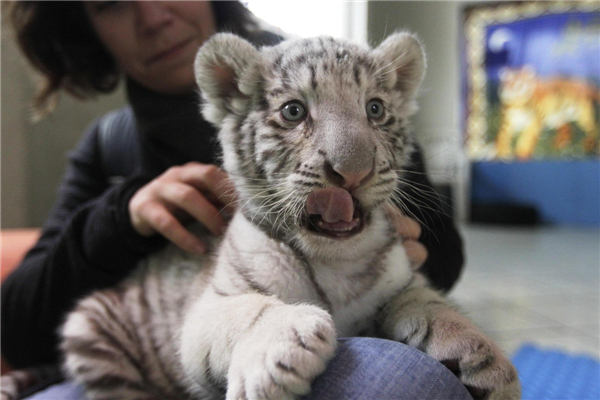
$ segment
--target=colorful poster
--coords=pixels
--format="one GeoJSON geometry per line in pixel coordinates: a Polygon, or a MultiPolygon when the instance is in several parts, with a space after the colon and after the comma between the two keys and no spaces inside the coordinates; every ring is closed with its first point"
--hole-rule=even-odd
{"type": "Polygon", "coordinates": [[[498,160],[576,159],[599,158],[600,148],[600,2],[515,2],[467,7],[464,14],[464,52],[465,124],[467,155],[473,161],[498,160]]]}

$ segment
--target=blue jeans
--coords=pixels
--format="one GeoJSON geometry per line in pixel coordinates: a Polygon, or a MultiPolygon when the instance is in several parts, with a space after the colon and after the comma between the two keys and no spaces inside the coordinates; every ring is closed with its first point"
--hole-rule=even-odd
{"type": "MultiPolygon", "coordinates": [[[[403,344],[391,341],[371,338],[340,338],[336,355],[324,373],[316,379],[312,386],[312,393],[302,399],[307,400],[461,400],[472,400],[470,394],[457,378],[444,366],[424,353],[403,344]]],[[[32,400],[84,400],[83,390],[70,383],[63,383],[51,387],[27,399],[32,400]]]]}

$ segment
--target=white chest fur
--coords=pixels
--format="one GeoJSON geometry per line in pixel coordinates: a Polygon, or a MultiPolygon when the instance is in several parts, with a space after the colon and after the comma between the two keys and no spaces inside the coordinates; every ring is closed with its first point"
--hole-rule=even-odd
{"type": "Polygon", "coordinates": [[[356,335],[370,326],[372,319],[380,308],[410,282],[412,275],[404,249],[400,243],[396,242],[385,254],[374,254],[370,261],[358,260],[350,265],[348,261],[332,268],[332,264],[315,266],[317,280],[331,301],[332,305],[331,311],[339,336],[349,336],[356,335]]]}
{"type": "Polygon", "coordinates": [[[239,293],[243,286],[238,275],[243,275],[246,285],[274,295],[287,303],[311,303],[327,309],[333,316],[339,336],[356,335],[368,327],[379,308],[409,283],[412,275],[406,255],[400,242],[389,236],[389,230],[377,219],[363,235],[368,235],[369,249],[360,253],[350,252],[351,257],[330,259],[303,257],[286,245],[270,238],[239,213],[234,219],[220,252],[215,273],[215,284],[222,290],[239,293]]]}

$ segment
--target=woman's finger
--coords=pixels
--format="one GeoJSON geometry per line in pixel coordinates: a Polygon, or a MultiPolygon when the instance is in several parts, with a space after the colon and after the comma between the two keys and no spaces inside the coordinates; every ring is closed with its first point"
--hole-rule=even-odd
{"type": "Polygon", "coordinates": [[[192,185],[201,191],[205,191],[210,193],[209,199],[215,198],[222,204],[231,211],[237,199],[237,194],[233,183],[226,172],[213,165],[208,165],[196,163],[189,163],[181,167],[180,176],[181,180],[192,185]]]}
{"type": "Polygon", "coordinates": [[[424,264],[427,259],[428,255],[428,251],[423,244],[415,240],[408,240],[403,242],[404,247],[408,258],[411,264],[411,270],[417,270],[424,264]]]}
{"type": "Polygon", "coordinates": [[[206,245],[196,236],[184,228],[182,224],[177,220],[167,208],[157,203],[153,203],[145,208],[144,212],[147,222],[159,233],[179,247],[188,252],[198,254],[202,254],[206,252],[206,245]]]}
{"type": "Polygon", "coordinates": [[[418,240],[421,234],[422,230],[421,225],[414,219],[406,216],[396,207],[388,204],[385,208],[393,223],[396,228],[398,233],[401,237],[405,239],[418,240]]]}
{"type": "Polygon", "coordinates": [[[212,233],[217,236],[221,235],[226,227],[226,223],[223,217],[219,212],[219,210],[194,187],[178,182],[164,186],[159,195],[168,203],[184,211],[201,223],[212,233]]]}

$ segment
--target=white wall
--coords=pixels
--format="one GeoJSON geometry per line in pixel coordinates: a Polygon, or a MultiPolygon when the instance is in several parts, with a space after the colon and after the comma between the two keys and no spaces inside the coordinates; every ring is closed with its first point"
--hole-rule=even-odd
{"type": "Polygon", "coordinates": [[[26,204],[27,200],[27,183],[26,152],[27,146],[24,133],[25,129],[24,116],[25,110],[22,106],[25,101],[24,75],[23,70],[14,56],[14,47],[11,41],[7,39],[6,35],[2,35],[1,42],[1,73],[0,84],[2,93],[0,107],[0,136],[1,162],[0,169],[1,173],[0,208],[1,221],[0,226],[5,227],[14,227],[25,226],[27,222],[26,204]]]}
{"type": "Polygon", "coordinates": [[[95,118],[114,108],[120,107],[125,103],[122,89],[109,96],[102,96],[97,100],[81,102],[64,95],[54,113],[37,123],[31,123],[30,109],[35,87],[35,82],[26,63],[14,44],[7,26],[3,26],[1,37],[1,89],[0,100],[1,112],[0,116],[1,154],[1,228],[31,227],[42,226],[55,200],[58,185],[67,165],[67,154],[77,143],[87,125],[95,118]]]}
{"type": "Polygon", "coordinates": [[[325,0],[306,0],[300,3],[294,2],[279,2],[275,8],[273,0],[252,0],[245,2],[254,15],[272,25],[293,36],[306,37],[326,35],[351,39],[360,42],[366,42],[366,25],[367,1],[325,0]]]}
{"type": "Polygon", "coordinates": [[[413,120],[416,135],[423,146],[431,179],[436,183],[451,183],[454,187],[454,203],[459,218],[464,219],[466,215],[466,182],[468,178],[465,158],[462,149],[462,139],[460,115],[460,47],[459,43],[461,10],[465,3],[450,1],[370,1],[368,9],[368,32],[369,42],[373,45],[379,44],[386,36],[397,30],[408,30],[416,33],[423,42],[427,56],[427,70],[419,99],[420,110],[413,120]]]}

